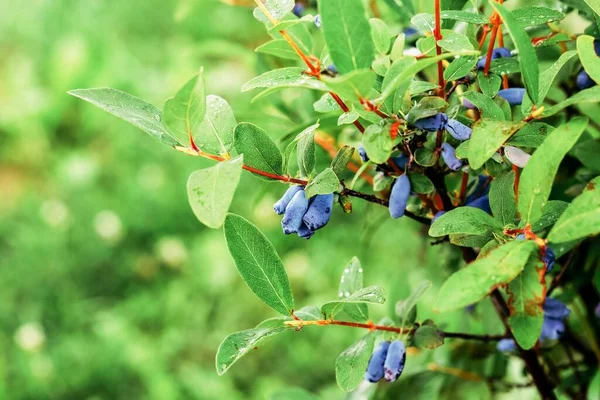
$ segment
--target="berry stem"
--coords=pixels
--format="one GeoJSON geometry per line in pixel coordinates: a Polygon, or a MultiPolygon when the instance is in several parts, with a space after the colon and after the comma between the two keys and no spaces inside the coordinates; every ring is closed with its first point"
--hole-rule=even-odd
{"type": "Polygon", "coordinates": [[[494,25],[492,29],[491,34],[489,45],[487,50],[486,61],[484,69],[484,72],[485,76],[488,76],[493,52],[496,38],[499,29],[499,25],[494,25]]]}

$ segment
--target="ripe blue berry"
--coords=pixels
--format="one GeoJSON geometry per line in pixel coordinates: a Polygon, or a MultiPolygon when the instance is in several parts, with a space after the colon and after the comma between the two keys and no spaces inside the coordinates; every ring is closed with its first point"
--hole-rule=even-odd
{"type": "Polygon", "coordinates": [[[317,195],[310,205],[302,220],[309,230],[314,231],[323,227],[328,223],[332,213],[334,197],[333,193],[324,195],[317,195]]]}
{"type": "Polygon", "coordinates": [[[517,345],[513,339],[501,339],[497,344],[497,350],[501,351],[502,352],[509,352],[513,351],[517,349],[517,345]]]}
{"type": "Polygon", "coordinates": [[[491,214],[491,209],[489,201],[489,195],[485,195],[471,202],[466,204],[466,206],[478,208],[484,211],[489,214],[491,214]]]}
{"type": "Polygon", "coordinates": [[[553,319],[560,320],[567,318],[570,314],[570,310],[568,308],[564,303],[559,300],[547,297],[543,306],[545,313],[545,317],[553,319]]]}
{"type": "Polygon", "coordinates": [[[408,164],[409,159],[410,158],[406,155],[402,154],[402,155],[396,157],[392,157],[392,161],[401,169],[404,170],[406,167],[407,162],[408,164]]]}
{"type": "Polygon", "coordinates": [[[358,149],[359,154],[362,161],[365,162],[369,161],[369,158],[364,147],[361,144],[358,149]]]}
{"type": "Polygon", "coordinates": [[[303,13],[305,9],[303,4],[299,3],[296,3],[292,11],[292,13],[298,17],[299,18],[301,18],[303,13]]]}
{"type": "Polygon", "coordinates": [[[389,210],[391,217],[395,219],[399,218],[403,216],[405,211],[407,202],[410,195],[411,187],[410,182],[406,174],[402,174],[404,175],[399,176],[393,185],[389,201],[389,210]]]}
{"type": "Polygon", "coordinates": [[[388,351],[385,361],[384,366],[384,376],[387,382],[392,382],[396,381],[401,374],[403,370],[405,364],[406,356],[406,348],[404,342],[399,340],[395,340],[390,344],[388,351]]]}
{"type": "Polygon", "coordinates": [[[441,146],[441,154],[443,159],[446,164],[451,170],[456,171],[462,167],[462,161],[456,158],[455,153],[455,149],[451,145],[447,143],[443,143],[441,146]]]}
{"type": "Polygon", "coordinates": [[[555,254],[551,248],[547,246],[546,248],[546,252],[542,260],[545,263],[546,267],[546,272],[550,272],[553,268],[555,264],[555,260],[556,258],[555,254]]]}
{"type": "Polygon", "coordinates": [[[511,57],[511,52],[509,49],[501,47],[497,47],[499,48],[495,48],[492,53],[492,60],[499,58],[507,57],[511,57]]]}
{"type": "Polygon", "coordinates": [[[417,128],[428,131],[437,131],[445,129],[448,121],[447,115],[443,113],[439,113],[435,115],[430,117],[417,120],[414,124],[417,128]]]}
{"type": "Polygon", "coordinates": [[[384,365],[390,344],[390,342],[384,341],[386,342],[381,342],[377,348],[373,353],[369,361],[364,377],[368,381],[374,383],[380,381],[384,376],[384,365]]]}
{"type": "Polygon", "coordinates": [[[309,228],[305,223],[302,223],[297,233],[300,238],[307,239],[307,240],[311,238],[314,234],[314,231],[309,228]]]}
{"type": "Polygon", "coordinates": [[[470,138],[472,132],[471,128],[454,119],[449,119],[446,126],[446,130],[449,132],[451,136],[458,140],[466,140],[470,138]]]}
{"type": "Polygon", "coordinates": [[[520,105],[522,104],[523,98],[525,94],[525,88],[510,88],[508,89],[503,89],[499,91],[497,95],[506,100],[511,106],[520,105]]]}
{"type": "Polygon", "coordinates": [[[565,330],[565,325],[563,321],[550,318],[545,318],[542,327],[542,331],[540,337],[540,341],[551,340],[556,340],[560,339],[565,330]]]}
{"type": "Polygon", "coordinates": [[[297,233],[301,226],[303,217],[308,209],[309,203],[306,198],[304,190],[299,190],[293,197],[286,208],[282,223],[283,232],[287,235],[288,234],[297,233]]]}
{"type": "Polygon", "coordinates": [[[288,205],[294,196],[298,192],[304,188],[300,186],[291,186],[278,201],[274,204],[274,211],[279,215],[284,213],[288,205]]]}
{"type": "Polygon", "coordinates": [[[594,86],[596,84],[587,73],[585,70],[581,70],[577,76],[576,83],[578,88],[581,90],[587,89],[594,86]]]}

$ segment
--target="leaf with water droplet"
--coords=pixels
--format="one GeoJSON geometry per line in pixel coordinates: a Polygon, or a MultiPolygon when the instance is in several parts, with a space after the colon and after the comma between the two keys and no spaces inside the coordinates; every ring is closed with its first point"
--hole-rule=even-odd
{"type": "MultiPolygon", "coordinates": [[[[338,298],[341,300],[363,288],[363,271],[359,258],[353,257],[344,268],[340,281],[338,298]]],[[[366,304],[348,304],[344,306],[344,312],[350,316],[354,320],[362,322],[368,320],[368,308],[366,304]]]]}
{"type": "Polygon", "coordinates": [[[357,388],[362,381],[364,373],[366,369],[373,350],[375,338],[375,334],[371,332],[342,352],[336,359],[336,380],[340,388],[345,391],[351,391],[357,388]]]}
{"type": "Polygon", "coordinates": [[[328,318],[333,318],[338,313],[342,311],[345,305],[350,304],[370,303],[381,304],[385,303],[386,295],[385,291],[382,287],[376,286],[370,286],[359,290],[348,296],[347,297],[344,291],[343,299],[327,302],[321,308],[321,312],[328,318]]]}
{"type": "Polygon", "coordinates": [[[206,111],[206,103],[204,77],[201,73],[191,79],[178,91],[176,95],[165,102],[163,117],[164,123],[171,132],[179,138],[179,141],[184,143],[196,134],[204,118],[206,111]]]}

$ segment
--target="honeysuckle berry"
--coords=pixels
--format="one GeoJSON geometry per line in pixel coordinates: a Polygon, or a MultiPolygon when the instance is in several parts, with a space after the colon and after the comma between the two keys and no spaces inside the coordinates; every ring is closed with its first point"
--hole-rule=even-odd
{"type": "Polygon", "coordinates": [[[287,234],[297,233],[303,222],[303,218],[308,208],[309,204],[308,199],[306,198],[304,190],[299,190],[293,197],[286,208],[282,222],[282,228],[284,233],[287,234]]]}
{"type": "Polygon", "coordinates": [[[405,173],[397,178],[394,184],[393,184],[389,201],[389,211],[392,218],[396,219],[401,217],[404,215],[407,203],[410,195],[411,188],[410,181],[405,173]]]}
{"type": "Polygon", "coordinates": [[[390,342],[385,341],[380,343],[376,349],[371,356],[364,377],[368,381],[374,383],[380,381],[384,376],[384,365],[388,352],[390,346],[390,342]]]}
{"type": "Polygon", "coordinates": [[[384,366],[384,376],[387,382],[392,382],[396,381],[403,371],[406,359],[406,348],[404,342],[399,340],[395,340],[390,344],[385,361],[384,366]]]}
{"type": "Polygon", "coordinates": [[[301,18],[304,12],[305,8],[303,4],[301,3],[296,3],[293,8],[292,13],[298,17],[299,18],[301,18]]]}
{"type": "Polygon", "coordinates": [[[526,166],[528,162],[531,157],[531,155],[520,149],[516,147],[510,146],[505,146],[504,153],[507,158],[510,162],[518,167],[523,168],[526,166]]]}
{"type": "Polygon", "coordinates": [[[482,210],[489,214],[491,214],[491,209],[489,201],[489,195],[485,195],[476,199],[471,202],[466,204],[466,206],[477,208],[482,210]]]}
{"type": "Polygon", "coordinates": [[[404,29],[403,32],[405,35],[405,40],[409,41],[415,39],[418,35],[419,37],[419,31],[414,27],[408,27],[404,29]]]}
{"type": "Polygon", "coordinates": [[[555,260],[556,258],[555,254],[552,249],[548,246],[547,245],[546,250],[546,251],[542,259],[546,266],[546,272],[550,272],[553,268],[555,264],[555,260]]]}
{"type": "Polygon", "coordinates": [[[307,228],[313,232],[325,226],[330,220],[333,208],[334,194],[327,194],[325,195],[316,195],[314,199],[309,206],[307,211],[302,219],[307,228]]]}
{"type": "Polygon", "coordinates": [[[451,136],[458,140],[464,141],[470,138],[472,132],[471,128],[454,119],[449,119],[446,126],[446,129],[451,136]]]}
{"type": "Polygon", "coordinates": [[[585,70],[581,70],[577,76],[576,81],[577,87],[581,90],[587,89],[596,85],[596,84],[585,70]]]}
{"type": "Polygon", "coordinates": [[[565,329],[565,325],[563,321],[550,318],[545,318],[542,327],[542,331],[540,337],[541,342],[548,340],[559,340],[564,333],[565,329]]]}
{"type": "Polygon", "coordinates": [[[321,29],[322,25],[322,20],[320,14],[317,14],[314,19],[313,22],[315,26],[319,29],[321,29]]]}
{"type": "Polygon", "coordinates": [[[359,155],[362,161],[365,162],[369,161],[369,158],[364,147],[361,144],[358,149],[359,155]]]}
{"type": "Polygon", "coordinates": [[[327,68],[327,70],[331,73],[335,75],[339,74],[339,70],[337,68],[334,64],[330,64],[327,68]]]}
{"type": "Polygon", "coordinates": [[[514,340],[510,339],[506,338],[508,339],[502,339],[497,343],[496,347],[498,351],[505,352],[511,352],[516,350],[517,346],[514,340]]]}
{"type": "Polygon", "coordinates": [[[427,131],[437,131],[445,129],[448,122],[448,118],[446,114],[442,113],[435,114],[436,115],[418,120],[414,122],[414,126],[420,129],[427,131]]]}
{"type": "Polygon", "coordinates": [[[297,233],[300,238],[307,239],[307,240],[311,238],[314,234],[314,230],[312,230],[304,223],[302,223],[297,233]]]}
{"type": "Polygon", "coordinates": [[[447,143],[443,143],[441,146],[441,154],[443,159],[446,164],[451,170],[455,171],[459,170],[462,166],[462,161],[456,158],[455,149],[451,145],[447,143]]]}
{"type": "Polygon", "coordinates": [[[278,201],[274,204],[274,211],[279,215],[284,213],[288,205],[294,196],[298,192],[304,188],[301,186],[291,186],[278,201]]]}
{"type": "Polygon", "coordinates": [[[506,100],[511,106],[521,105],[525,94],[525,88],[510,88],[506,89],[499,90],[497,95],[502,98],[506,100]]]}
{"type": "MultiPolygon", "coordinates": [[[[492,60],[505,57],[511,57],[511,51],[506,48],[498,47],[500,48],[495,48],[492,52],[492,60]]],[[[478,61],[476,65],[477,69],[484,69],[487,60],[487,56],[482,56],[478,61]]]]}
{"type": "Polygon", "coordinates": [[[396,157],[392,157],[392,160],[396,165],[397,166],[403,170],[406,168],[406,164],[408,163],[409,159],[410,158],[406,155],[402,154],[402,155],[396,157]]]}
{"type": "Polygon", "coordinates": [[[562,320],[566,318],[570,315],[570,311],[568,307],[564,303],[559,300],[548,297],[545,300],[543,308],[544,308],[545,316],[552,319],[562,320]]]}

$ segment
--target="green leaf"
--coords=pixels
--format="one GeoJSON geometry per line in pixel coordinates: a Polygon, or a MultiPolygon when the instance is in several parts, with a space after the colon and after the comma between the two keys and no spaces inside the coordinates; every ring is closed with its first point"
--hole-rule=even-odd
{"type": "Polygon", "coordinates": [[[338,126],[351,124],[355,122],[360,116],[356,111],[352,110],[351,111],[341,114],[339,118],[338,119],[338,126]]]}
{"type": "MultiPolygon", "coordinates": [[[[246,165],[275,175],[282,175],[283,171],[283,161],[282,156],[277,146],[263,130],[257,126],[249,123],[239,123],[235,129],[235,148],[238,153],[244,155],[244,160],[246,165]]],[[[264,179],[270,179],[260,175],[256,175],[264,179]]]]}
{"type": "Polygon", "coordinates": [[[597,154],[600,154],[600,143],[597,139],[592,139],[583,141],[577,144],[574,149],[574,154],[582,163],[586,167],[594,171],[600,171],[600,159],[597,154]]]}
{"type": "Polygon", "coordinates": [[[316,112],[322,113],[326,113],[334,111],[340,111],[341,109],[337,102],[333,98],[329,93],[324,93],[322,97],[313,104],[313,107],[316,112]]]}
{"type": "Polygon", "coordinates": [[[546,69],[541,73],[540,80],[540,92],[539,99],[540,105],[544,101],[550,88],[556,77],[565,64],[573,58],[577,53],[576,51],[568,51],[563,53],[553,65],[546,69]]]}
{"type": "Polygon", "coordinates": [[[352,158],[354,154],[355,150],[354,148],[346,145],[343,145],[338,151],[336,155],[332,161],[330,166],[333,171],[336,175],[341,175],[345,170],[348,164],[352,158]]]}
{"type": "Polygon", "coordinates": [[[381,304],[385,303],[386,295],[385,291],[382,287],[374,286],[369,286],[355,292],[349,296],[344,298],[344,299],[332,301],[326,303],[321,307],[321,311],[325,316],[327,318],[333,318],[338,313],[344,309],[347,305],[352,304],[370,303],[381,304]]]}
{"type": "Polygon", "coordinates": [[[449,239],[452,244],[463,247],[482,247],[495,237],[491,231],[487,233],[482,235],[478,235],[462,234],[463,233],[455,234],[450,234],[449,239]]]}
{"type": "MultiPolygon", "coordinates": [[[[591,381],[587,390],[587,394],[586,399],[591,400],[597,399],[600,392],[600,369],[594,375],[591,380],[591,381]]],[[[598,3],[598,7],[599,11],[595,11],[600,15],[600,0],[585,0],[589,2],[594,1],[598,3]]]]}
{"type": "Polygon", "coordinates": [[[490,72],[499,75],[505,75],[517,73],[521,73],[518,57],[503,57],[492,60],[490,68],[490,72]]]}
{"type": "Polygon", "coordinates": [[[524,27],[542,25],[552,22],[561,20],[565,18],[565,14],[557,10],[548,7],[540,6],[523,6],[512,11],[513,16],[518,20],[520,24],[524,27]]]}
{"type": "Polygon", "coordinates": [[[569,203],[563,201],[557,200],[550,200],[542,210],[542,215],[536,222],[532,224],[532,229],[536,234],[555,224],[567,208],[569,205],[569,203]]]}
{"type": "Polygon", "coordinates": [[[444,71],[444,77],[446,81],[451,81],[459,79],[464,77],[470,73],[475,66],[477,62],[477,56],[461,56],[452,61],[448,67],[444,71]]]}
{"type": "Polygon", "coordinates": [[[419,30],[425,33],[429,32],[432,33],[435,29],[435,23],[434,16],[429,13],[421,13],[416,15],[411,18],[411,24],[415,26],[419,30]]]}
{"type": "MultiPolygon", "coordinates": [[[[269,27],[267,31],[270,35],[274,35],[278,33],[282,30],[290,29],[289,28],[299,24],[306,23],[310,24],[314,22],[315,17],[309,14],[303,16],[300,18],[292,18],[280,21],[275,25],[269,27]]],[[[289,48],[289,43],[288,46],[289,48]]]]}
{"type": "Polygon", "coordinates": [[[376,73],[369,69],[358,69],[344,75],[333,77],[322,76],[322,80],[330,90],[336,93],[346,99],[358,102],[358,98],[367,98],[377,78],[376,73]]]}
{"type": "Polygon", "coordinates": [[[433,184],[430,179],[426,176],[422,174],[414,172],[410,172],[406,175],[408,175],[411,186],[411,191],[420,194],[427,194],[432,193],[435,189],[433,184]]]}
{"type": "Polygon", "coordinates": [[[438,41],[438,45],[442,48],[450,52],[462,52],[472,50],[474,49],[473,45],[467,36],[450,30],[442,30],[443,38],[438,41]]]}
{"type": "Polygon", "coordinates": [[[531,255],[527,264],[521,273],[509,284],[507,292],[509,293],[508,303],[510,310],[510,316],[508,320],[511,330],[518,344],[524,349],[530,349],[536,344],[541,332],[544,316],[543,306],[545,295],[545,285],[540,282],[540,275],[539,271],[544,269],[545,265],[540,259],[538,254],[534,251],[531,255]]]}
{"type": "Polygon", "coordinates": [[[473,24],[477,24],[477,25],[490,23],[489,21],[484,15],[476,13],[464,11],[456,10],[442,10],[441,14],[441,18],[451,20],[461,21],[473,24]]]}
{"type": "Polygon", "coordinates": [[[396,304],[395,311],[396,316],[398,316],[400,324],[399,327],[409,327],[412,323],[411,318],[411,313],[415,308],[417,303],[425,292],[431,287],[431,281],[423,281],[415,288],[413,290],[410,296],[404,301],[400,301],[396,304]]]}
{"type": "Polygon", "coordinates": [[[203,120],[198,129],[198,131],[194,136],[195,144],[202,150],[211,154],[227,154],[232,149],[234,140],[234,131],[237,124],[233,111],[225,99],[211,94],[206,97],[206,113],[203,120]]]}
{"type": "Polygon", "coordinates": [[[216,361],[216,369],[219,376],[223,375],[232,365],[249,352],[253,350],[261,343],[272,337],[288,330],[284,327],[278,328],[260,328],[250,329],[234,333],[226,337],[217,350],[216,361]]]}
{"type": "Polygon", "coordinates": [[[304,68],[290,67],[288,68],[282,68],[268,71],[252,79],[242,86],[241,90],[244,92],[259,88],[274,88],[299,87],[323,91],[327,91],[325,84],[314,78],[304,73],[304,68]]]}
{"type": "Polygon", "coordinates": [[[180,142],[185,142],[186,138],[193,137],[198,130],[204,118],[206,111],[206,100],[204,79],[201,74],[196,76],[189,81],[178,91],[176,95],[165,102],[163,116],[163,120],[168,129],[180,138],[180,142]]]}
{"type": "Polygon", "coordinates": [[[517,18],[501,4],[492,2],[491,5],[494,9],[502,18],[503,24],[510,35],[519,54],[519,62],[524,83],[528,94],[534,104],[539,104],[539,62],[535,50],[527,33],[517,18]]]}
{"type": "Polygon", "coordinates": [[[503,226],[510,224],[514,224],[517,217],[517,207],[514,190],[515,174],[513,171],[508,171],[500,175],[493,180],[491,184],[489,197],[491,210],[494,217],[500,221],[503,226]]]}
{"type": "Polygon", "coordinates": [[[561,111],[567,107],[578,104],[583,103],[595,103],[600,102],[600,86],[596,86],[591,88],[583,90],[571,96],[566,100],[560,102],[551,107],[546,108],[542,115],[544,119],[545,118],[553,115],[561,111]]]}
{"type": "Polygon", "coordinates": [[[553,243],[561,243],[578,240],[588,236],[600,233],[600,188],[595,187],[591,190],[586,190],[576,198],[571,203],[556,223],[548,236],[548,240],[553,243]]]}
{"type": "Polygon", "coordinates": [[[464,268],[453,274],[441,287],[435,308],[439,312],[444,312],[467,306],[478,302],[496,288],[510,282],[521,273],[531,254],[537,250],[537,245],[531,241],[511,241],[492,250],[484,256],[479,258],[464,268]]]}
{"type": "Polygon", "coordinates": [[[520,179],[518,208],[521,219],[528,223],[535,223],[542,214],[543,207],[547,204],[550,193],[559,165],[566,154],[572,148],[586,128],[588,121],[585,117],[572,118],[568,123],[562,125],[553,131],[533,154],[523,171],[520,179]]]}
{"type": "Polygon", "coordinates": [[[276,56],[285,59],[296,60],[298,57],[297,53],[292,49],[286,40],[282,39],[276,39],[265,43],[256,48],[255,51],[258,53],[266,54],[276,56]]]}
{"type": "Polygon", "coordinates": [[[518,130],[525,125],[523,122],[497,121],[486,119],[482,119],[473,125],[472,135],[470,141],[468,155],[470,167],[476,169],[482,167],[485,162],[492,157],[503,144],[518,130]]]}
{"type": "Polygon", "coordinates": [[[264,234],[249,221],[237,215],[227,214],[224,225],[225,236],[230,254],[234,260],[237,269],[242,278],[248,286],[264,303],[283,315],[290,315],[294,308],[294,301],[288,278],[283,265],[274,247],[264,234]]]}
{"type": "Polygon", "coordinates": [[[364,337],[341,353],[336,360],[336,380],[339,387],[346,392],[356,389],[363,379],[364,374],[374,348],[375,334],[369,333],[364,337]]]}
{"type": "MultiPolygon", "coordinates": [[[[354,256],[345,267],[341,277],[338,293],[338,299],[343,299],[363,288],[363,270],[360,261],[354,256]]],[[[367,304],[349,304],[344,307],[344,311],[355,320],[360,321],[367,321],[369,316],[367,304]]]]}
{"type": "Polygon", "coordinates": [[[468,91],[463,94],[464,99],[465,98],[481,111],[483,118],[490,120],[496,120],[501,121],[505,120],[505,116],[500,106],[495,103],[492,98],[484,94],[472,91],[468,91]]]}
{"type": "Polygon", "coordinates": [[[582,0],[598,15],[600,15],[600,0],[582,0]]]}
{"type": "Polygon", "coordinates": [[[487,77],[484,72],[479,72],[477,76],[477,80],[481,90],[484,95],[490,97],[495,97],[499,90],[502,80],[499,75],[493,74],[489,74],[487,77]]]}
{"type": "Polygon", "coordinates": [[[423,147],[416,150],[414,154],[416,163],[424,167],[429,167],[435,165],[437,158],[434,152],[430,148],[423,147]]]}
{"type": "MultiPolygon", "coordinates": [[[[276,20],[279,20],[287,14],[293,10],[295,4],[295,0],[261,0],[271,17],[276,20]]],[[[270,19],[263,11],[260,7],[255,7],[253,14],[255,18],[264,23],[269,23],[270,19]]]]}
{"type": "Polygon", "coordinates": [[[594,46],[594,41],[597,40],[593,37],[588,35],[582,35],[577,38],[577,51],[582,64],[585,70],[588,74],[597,84],[600,83],[600,57],[596,54],[594,46]]]}
{"type": "Polygon", "coordinates": [[[443,335],[435,325],[423,325],[416,330],[413,337],[413,341],[414,345],[418,348],[430,349],[434,349],[443,345],[444,341],[443,335]]]}
{"type": "Polygon", "coordinates": [[[338,190],[340,185],[339,179],[335,173],[331,168],[327,168],[320,173],[311,180],[305,189],[306,198],[310,198],[318,194],[329,194],[334,192],[338,190]]]}
{"type": "Polygon", "coordinates": [[[400,33],[395,40],[390,53],[390,58],[392,62],[397,60],[403,57],[403,54],[405,46],[405,35],[404,33],[400,33]]]}
{"type": "Polygon", "coordinates": [[[382,126],[378,124],[374,124],[367,127],[364,133],[362,142],[366,152],[370,160],[378,164],[385,163],[389,158],[392,152],[393,144],[394,144],[390,136],[382,126]]]}
{"type": "Polygon", "coordinates": [[[231,203],[241,175],[243,163],[243,157],[241,156],[234,159],[221,162],[210,168],[199,170],[192,173],[189,178],[187,184],[187,189],[188,199],[193,212],[200,222],[211,228],[219,228],[223,223],[231,203]]]}
{"type": "Polygon", "coordinates": [[[444,110],[448,107],[448,103],[443,99],[437,96],[426,96],[421,99],[410,111],[406,116],[406,121],[410,124],[414,124],[417,120],[433,116],[444,110]]]}
{"type": "Polygon", "coordinates": [[[322,28],[326,43],[333,61],[340,73],[344,74],[357,69],[369,69],[374,59],[374,48],[371,35],[371,29],[362,0],[329,0],[319,2],[319,9],[322,20],[322,28]]]}
{"type": "Polygon", "coordinates": [[[106,111],[124,120],[141,129],[162,143],[171,146],[184,145],[179,140],[168,131],[161,121],[162,117],[162,112],[154,106],[134,96],[116,89],[108,88],[94,88],[90,89],[80,89],[69,91],[69,94],[89,102],[106,111]]]}
{"type": "Polygon", "coordinates": [[[439,217],[431,226],[429,230],[429,235],[433,237],[440,237],[452,234],[485,235],[493,231],[501,230],[503,226],[501,223],[479,208],[464,206],[452,210],[439,217]]]}
{"type": "Polygon", "coordinates": [[[515,133],[506,143],[506,144],[519,147],[532,147],[536,148],[539,147],[548,135],[554,128],[550,125],[540,122],[532,122],[528,123],[515,133]]]}
{"type": "Polygon", "coordinates": [[[383,55],[387,54],[390,47],[391,41],[391,36],[388,27],[385,22],[380,19],[376,18],[371,18],[369,21],[370,23],[373,42],[376,51],[383,55]]]}
{"type": "Polygon", "coordinates": [[[314,170],[316,162],[316,152],[314,139],[315,135],[315,130],[319,127],[318,123],[307,128],[296,137],[297,145],[297,158],[300,174],[305,177],[310,177],[314,170]]]}

